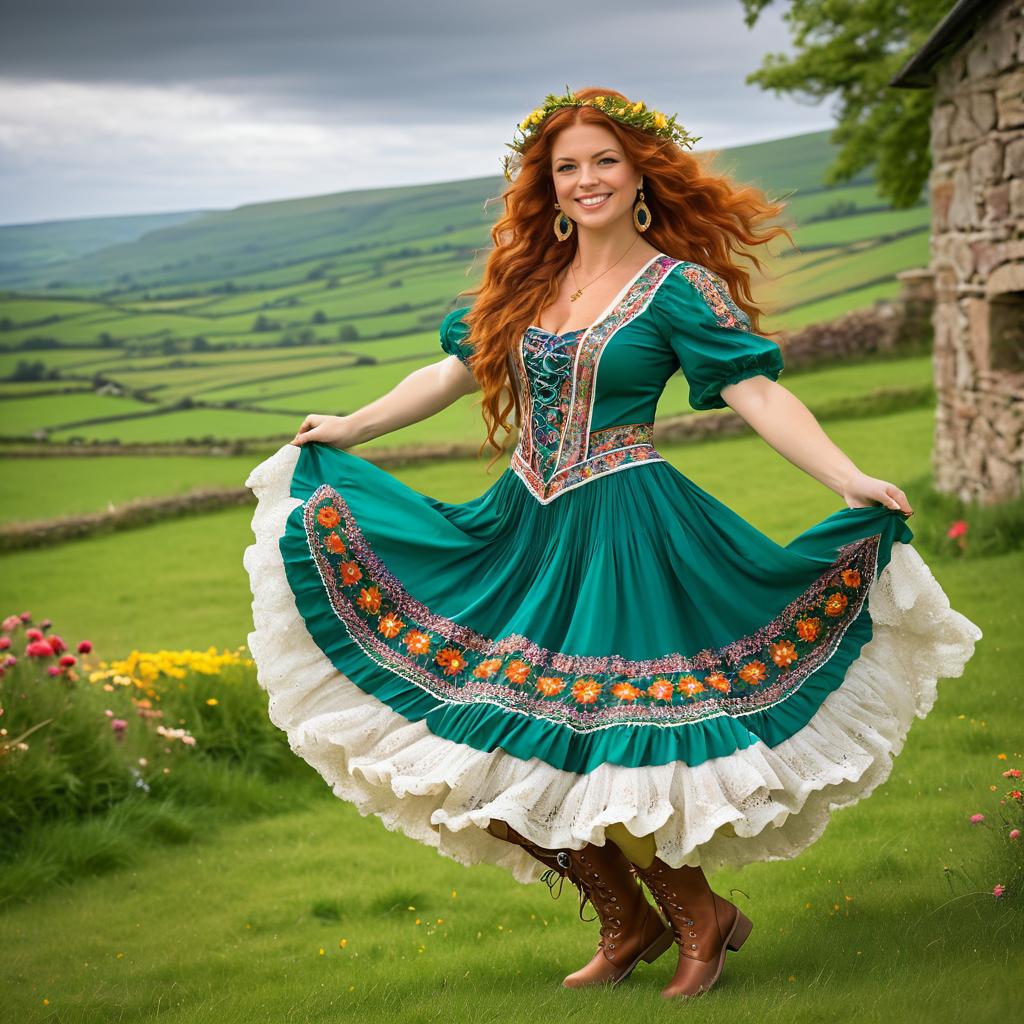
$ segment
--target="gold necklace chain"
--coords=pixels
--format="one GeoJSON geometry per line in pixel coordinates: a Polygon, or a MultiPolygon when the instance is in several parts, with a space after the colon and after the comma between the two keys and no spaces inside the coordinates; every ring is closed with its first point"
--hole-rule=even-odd
{"type": "Polygon", "coordinates": [[[570,295],[570,301],[574,302],[581,295],[585,288],[589,286],[609,272],[624,259],[640,239],[641,235],[637,234],[634,240],[621,257],[608,267],[605,271],[598,275],[582,287],[578,287],[578,283],[571,262],[568,269],[572,275],[574,283],[577,287],[576,291],[570,295]]]}

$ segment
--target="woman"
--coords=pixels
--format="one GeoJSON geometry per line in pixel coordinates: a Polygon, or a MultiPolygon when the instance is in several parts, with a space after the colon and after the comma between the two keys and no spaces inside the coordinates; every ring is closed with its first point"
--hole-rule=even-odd
{"type": "Polygon", "coordinates": [[[777,381],[784,364],[778,345],[760,334],[747,273],[730,260],[785,231],[757,226],[781,211],[758,191],[705,173],[687,148],[694,140],[670,118],[618,93],[591,89],[548,98],[522,124],[505,169],[510,185],[476,302],[450,311],[440,329],[446,359],[415,371],[383,397],[346,416],[309,415],[290,444],[255,469],[247,482],[260,499],[245,563],[251,576],[255,629],[249,640],[274,721],[343,799],[462,863],[499,863],[520,881],[569,879],[598,911],[602,936],[592,960],[563,981],[569,987],[619,982],[676,943],[680,958],[665,997],[706,993],[753,928],[748,916],[710,888],[703,869],[794,856],[821,835],[832,809],[862,799],[887,777],[914,716],[924,717],[935,699],[937,677],[959,676],[982,632],[954,609],[911,544],[909,500],[896,484],[865,474],[829,440],[807,408],[777,381]],[[845,506],[780,547],[663,460],[651,441],[655,407],[668,379],[681,368],[695,409],[731,407],[774,448],[837,494],[845,506]],[[513,408],[520,435],[509,466],[480,497],[457,505],[422,494],[344,449],[421,419],[480,389],[490,444],[513,408]]]}

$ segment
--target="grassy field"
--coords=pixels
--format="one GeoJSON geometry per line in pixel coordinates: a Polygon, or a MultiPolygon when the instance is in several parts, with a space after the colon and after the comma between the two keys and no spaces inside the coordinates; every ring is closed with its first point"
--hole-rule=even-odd
{"type": "MultiPolygon", "coordinates": [[[[442,358],[436,327],[462,291],[478,281],[490,240],[484,202],[501,192],[501,180],[488,178],[416,187],[365,191],[256,204],[234,210],[140,219],[134,237],[126,219],[41,226],[37,242],[28,241],[29,226],[17,229],[24,265],[0,271],[10,290],[0,294],[0,440],[22,439],[37,431],[54,441],[179,442],[185,440],[285,437],[295,416],[311,411],[344,412],[387,390],[418,365],[442,358]],[[121,394],[33,395],[43,382],[49,389],[117,387],[121,394]],[[188,401],[226,408],[181,410],[188,401]],[[89,238],[99,246],[93,253],[79,251],[89,238]]],[[[721,151],[712,166],[788,199],[782,220],[793,232],[795,247],[778,240],[766,256],[766,279],[754,282],[756,297],[766,310],[764,331],[793,330],[898,294],[898,271],[928,264],[928,204],[905,210],[885,209],[868,174],[840,186],[823,188],[820,177],[833,156],[826,132],[721,151]]],[[[672,412],[687,411],[676,387],[669,390],[672,412]]],[[[409,436],[392,436],[384,443],[407,444],[409,436]]],[[[444,417],[438,423],[449,431],[456,423],[444,417]]]]}
{"type": "MultiPolygon", "coordinates": [[[[115,534],[4,555],[0,583],[0,606],[13,610],[30,609],[90,633],[91,639],[111,655],[141,649],[210,644],[232,647],[243,642],[251,626],[248,583],[241,564],[242,552],[251,541],[251,509],[231,508],[216,513],[171,521],[115,534]],[[75,580],[75,586],[54,583],[75,580]]],[[[659,450],[682,472],[781,544],[842,506],[840,498],[774,452],[758,437],[749,435],[702,445],[659,445],[659,450]]],[[[868,473],[898,482],[914,502],[913,482],[927,472],[933,425],[932,410],[922,408],[866,420],[839,421],[828,426],[829,435],[868,473]]],[[[467,501],[487,488],[508,463],[499,461],[487,476],[485,459],[433,463],[393,470],[394,475],[419,491],[449,501],[467,501]]],[[[114,458],[105,460],[121,477],[122,494],[130,488],[131,467],[114,458]]],[[[246,474],[243,459],[219,465],[242,483],[246,474]]],[[[56,496],[60,476],[37,480],[44,492],[56,496]]],[[[152,490],[153,470],[146,470],[139,483],[152,490]]]]}
{"type": "MultiPolygon", "coordinates": [[[[211,830],[201,841],[142,853],[131,868],[50,892],[4,914],[8,943],[0,967],[8,1019],[27,1022],[185,1021],[463,1021],[581,1022],[599,1017],[669,1021],[684,1013],[692,1020],[912,1022],[1003,1021],[1016,1001],[1012,980],[1024,930],[1017,905],[991,898],[991,857],[984,835],[968,825],[966,816],[995,802],[988,789],[1008,763],[1021,765],[1019,665],[1024,601],[1024,554],[965,563],[943,558],[929,563],[954,604],[986,631],[964,678],[944,681],[935,711],[914,726],[892,776],[871,799],[837,813],[822,839],[796,859],[714,874],[714,888],[734,899],[756,923],[742,953],[728,956],[724,977],[708,999],[685,1005],[664,1003],[658,993],[675,968],[673,950],[613,992],[571,992],[560,987],[562,977],[591,957],[598,925],[578,921],[571,888],[553,903],[542,883],[522,887],[501,870],[484,864],[467,869],[359,814],[319,786],[320,797],[293,783],[299,810],[211,830]]],[[[748,442],[733,439],[689,454],[687,472],[777,537],[791,535],[835,506],[828,496],[748,442]]],[[[127,592],[115,596],[112,559],[130,560],[123,536],[118,552],[97,542],[67,545],[35,566],[82,580],[82,554],[92,552],[92,609],[61,607],[59,622],[107,621],[130,615],[132,602],[141,601],[137,638],[158,643],[156,613],[171,617],[175,645],[208,640],[218,631],[186,611],[196,598],[161,559],[127,592]]],[[[176,525],[140,531],[132,553],[177,551],[179,565],[218,556],[199,601],[211,610],[227,600],[240,612],[241,586],[222,592],[225,572],[238,582],[237,545],[243,541],[243,516],[220,514],[205,519],[206,548],[182,548],[176,525]]],[[[898,476],[919,468],[926,425],[915,412],[861,426],[861,452],[878,451],[869,468],[898,476]]],[[[450,499],[478,489],[473,472],[453,473],[433,485],[450,499]]]]}

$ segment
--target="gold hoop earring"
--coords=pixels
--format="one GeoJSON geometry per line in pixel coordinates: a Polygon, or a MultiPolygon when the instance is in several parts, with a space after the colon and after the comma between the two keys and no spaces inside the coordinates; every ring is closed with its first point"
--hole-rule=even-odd
{"type": "Polygon", "coordinates": [[[555,208],[559,210],[559,214],[556,216],[554,224],[554,232],[557,239],[561,242],[569,238],[573,230],[573,223],[560,208],[559,204],[555,203],[555,208]]]}
{"type": "Polygon", "coordinates": [[[650,210],[644,201],[644,194],[641,188],[639,198],[633,209],[633,217],[635,226],[638,231],[643,233],[650,227],[652,219],[650,210]]]}

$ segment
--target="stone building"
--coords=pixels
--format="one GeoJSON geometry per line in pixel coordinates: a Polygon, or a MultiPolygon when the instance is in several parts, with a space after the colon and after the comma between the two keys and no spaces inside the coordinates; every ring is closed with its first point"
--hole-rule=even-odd
{"type": "Polygon", "coordinates": [[[934,372],[937,406],[932,464],[936,489],[987,504],[1021,495],[1024,466],[1024,3],[1007,0],[959,0],[889,84],[906,88],[935,87],[931,129],[932,170],[929,182],[932,208],[931,269],[934,285],[934,372]]]}

